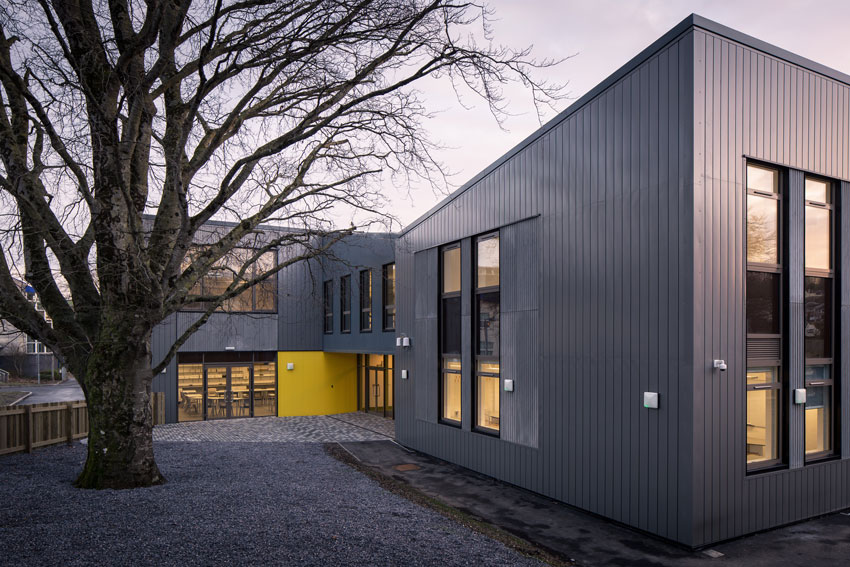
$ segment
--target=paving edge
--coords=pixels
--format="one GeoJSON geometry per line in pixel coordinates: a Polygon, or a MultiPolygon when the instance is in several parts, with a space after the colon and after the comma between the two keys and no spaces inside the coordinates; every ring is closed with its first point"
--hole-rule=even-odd
{"type": "Polygon", "coordinates": [[[363,474],[376,482],[383,488],[416,504],[434,511],[455,522],[496,541],[523,555],[557,567],[574,567],[578,564],[573,560],[563,558],[480,518],[459,510],[433,497],[427,495],[408,484],[404,483],[384,474],[379,470],[362,462],[340,443],[323,443],[324,448],[327,454],[363,474]]]}
{"type": "Polygon", "coordinates": [[[15,401],[10,404],[9,405],[9,406],[13,406],[24,400],[32,395],[32,392],[26,392],[24,396],[21,397],[15,401]]]}

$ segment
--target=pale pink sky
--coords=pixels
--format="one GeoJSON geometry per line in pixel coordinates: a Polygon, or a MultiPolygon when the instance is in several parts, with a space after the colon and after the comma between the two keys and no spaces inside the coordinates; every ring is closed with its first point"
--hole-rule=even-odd
{"type": "MultiPolygon", "coordinates": [[[[581,96],[690,14],[695,13],[850,75],[850,0],[487,0],[496,11],[495,38],[497,42],[513,46],[534,45],[536,56],[561,58],[574,54],[578,55],[545,73],[554,82],[570,82],[567,89],[573,99],[581,96]]],[[[520,88],[510,90],[512,116],[505,125],[508,131],[501,131],[483,104],[468,97],[464,99],[467,104],[475,102],[473,110],[462,109],[445,83],[421,85],[431,108],[443,111],[427,124],[433,138],[447,148],[437,155],[455,174],[451,180],[455,188],[462,185],[540,126],[527,93],[520,88]]],[[[410,189],[387,186],[387,191],[392,193],[392,210],[404,224],[411,222],[443,198],[429,187],[419,186],[410,189]]],[[[571,101],[563,101],[557,110],[565,109],[571,101]]]]}

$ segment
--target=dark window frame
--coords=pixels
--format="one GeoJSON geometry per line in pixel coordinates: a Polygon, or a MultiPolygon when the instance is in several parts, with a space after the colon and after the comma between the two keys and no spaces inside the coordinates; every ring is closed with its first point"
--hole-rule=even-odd
{"type": "Polygon", "coordinates": [[[373,328],[372,305],[372,268],[359,271],[359,329],[361,333],[371,333],[373,328]],[[368,280],[364,286],[364,279],[368,280]]]}
{"type": "MultiPolygon", "coordinates": [[[[480,377],[498,377],[501,392],[501,365],[500,354],[495,356],[478,354],[481,350],[480,337],[480,321],[482,296],[499,293],[499,322],[501,326],[501,242],[499,230],[479,235],[473,239],[472,263],[473,269],[473,311],[474,315],[473,326],[473,372],[474,380],[472,388],[473,400],[473,431],[495,437],[500,437],[500,429],[489,428],[479,425],[479,399],[478,399],[480,377]],[[493,285],[485,287],[478,287],[478,246],[480,242],[496,238],[499,242],[499,285],[493,285]],[[479,370],[479,363],[489,363],[495,362],[499,364],[499,373],[484,372],[479,370]]],[[[498,338],[501,344],[501,327],[498,338]]],[[[502,349],[498,349],[499,354],[502,349]]]]}
{"type": "Polygon", "coordinates": [[[333,280],[327,280],[323,282],[323,310],[324,314],[323,319],[323,330],[324,334],[333,334],[333,280]]]}
{"type": "Polygon", "coordinates": [[[397,275],[395,262],[382,265],[382,331],[395,331],[396,309],[396,277],[397,275]],[[392,282],[393,296],[393,303],[387,302],[390,281],[392,282]],[[389,267],[392,267],[393,275],[392,279],[388,278],[389,267]],[[388,324],[391,317],[392,325],[388,324]]]}
{"type": "MultiPolygon", "coordinates": [[[[746,356],[746,370],[752,369],[771,368],[775,370],[776,380],[770,384],[748,384],[745,371],[744,383],[746,391],[745,402],[749,392],[769,389],[777,391],[777,437],[776,458],[751,464],[745,460],[747,473],[759,473],[787,467],[787,440],[788,416],[785,410],[787,394],[787,374],[788,370],[786,346],[787,341],[786,306],[787,275],[788,271],[785,267],[787,249],[786,240],[787,229],[785,196],[788,186],[786,169],[772,165],[745,159],[744,252],[745,271],[744,284],[745,323],[744,334],[747,343],[751,339],[775,339],[779,341],[780,359],[752,359],[746,356]],[[749,262],[747,256],[747,244],[748,199],[752,195],[777,201],[777,264],[749,262]],[[749,333],[746,314],[747,292],[747,272],[759,272],[779,275],[779,285],[777,305],[777,312],[779,333],[749,333]],[[750,188],[747,178],[749,165],[777,172],[777,189],[776,194],[750,188]]],[[[744,445],[747,445],[747,425],[745,416],[744,445]]]]}
{"type": "Polygon", "coordinates": [[[340,332],[343,334],[351,334],[351,277],[349,273],[340,277],[340,332]]]}
{"type": "MultiPolygon", "coordinates": [[[[444,307],[446,300],[456,298],[460,301],[462,296],[462,275],[460,290],[449,292],[444,291],[445,279],[445,253],[454,249],[458,249],[460,255],[458,264],[461,272],[463,268],[462,248],[459,240],[440,247],[438,251],[438,358],[439,375],[438,380],[438,409],[439,423],[459,428],[461,427],[463,418],[463,399],[461,390],[461,421],[445,417],[443,398],[446,375],[460,375],[462,384],[462,345],[457,353],[444,352],[445,318],[444,307]],[[460,369],[447,369],[447,361],[452,359],[459,359],[461,363],[460,369]]],[[[462,315],[457,323],[460,330],[462,327],[462,315]]]]}

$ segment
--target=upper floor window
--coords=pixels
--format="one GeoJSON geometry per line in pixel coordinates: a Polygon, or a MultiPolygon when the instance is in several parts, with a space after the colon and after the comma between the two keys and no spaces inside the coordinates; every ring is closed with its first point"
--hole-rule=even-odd
{"type": "Polygon", "coordinates": [[[333,283],[332,279],[327,281],[323,282],[323,306],[324,316],[323,327],[324,333],[329,334],[333,332],[333,283]]]}
{"type": "Polygon", "coordinates": [[[475,312],[477,321],[475,343],[475,384],[474,388],[476,403],[476,428],[491,432],[498,432],[500,427],[500,272],[499,238],[498,233],[482,236],[476,240],[475,253],[475,312]]]}
{"type": "Polygon", "coordinates": [[[359,319],[361,332],[371,332],[372,328],[372,270],[364,270],[360,272],[360,310],[359,319]]]}
{"type": "Polygon", "coordinates": [[[341,325],[340,329],[342,333],[350,333],[351,327],[351,275],[345,275],[340,278],[340,309],[341,315],[340,319],[341,325]]]}
{"type": "Polygon", "coordinates": [[[382,271],[383,322],[383,330],[387,331],[391,331],[395,329],[395,318],[396,314],[395,297],[396,273],[395,268],[395,264],[391,263],[383,266],[382,271]]]}
{"type": "MultiPolygon", "coordinates": [[[[251,249],[236,248],[214,263],[206,275],[197,282],[190,292],[190,296],[221,296],[232,286],[237,286],[254,279],[274,269],[276,265],[276,255],[274,251],[265,252],[252,262],[256,251],[251,249]],[[249,264],[242,275],[238,274],[246,264],[249,264]]],[[[276,273],[252,286],[235,296],[224,301],[217,311],[238,312],[274,312],[276,308],[276,273]]],[[[184,270],[200,252],[202,248],[194,248],[188,253],[183,265],[184,270]]],[[[207,310],[207,303],[195,302],[187,305],[185,310],[207,310]]]]}
{"type": "Polygon", "coordinates": [[[441,248],[440,274],[441,284],[439,321],[440,337],[440,419],[459,425],[462,417],[461,394],[461,330],[462,326],[461,311],[461,246],[457,243],[441,248]]]}

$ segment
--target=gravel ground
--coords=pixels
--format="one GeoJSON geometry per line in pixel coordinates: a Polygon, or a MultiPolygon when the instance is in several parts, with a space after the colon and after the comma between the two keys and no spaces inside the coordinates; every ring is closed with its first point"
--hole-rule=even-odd
{"type": "Polygon", "coordinates": [[[389,492],[356,471],[326,455],[321,445],[297,443],[211,443],[161,442],[156,445],[157,462],[169,482],[163,486],[127,491],[92,491],[75,489],[71,484],[86,458],[81,444],[40,449],[33,453],[0,457],[0,565],[310,565],[536,565],[540,564],[456,523],[389,492]]]}

